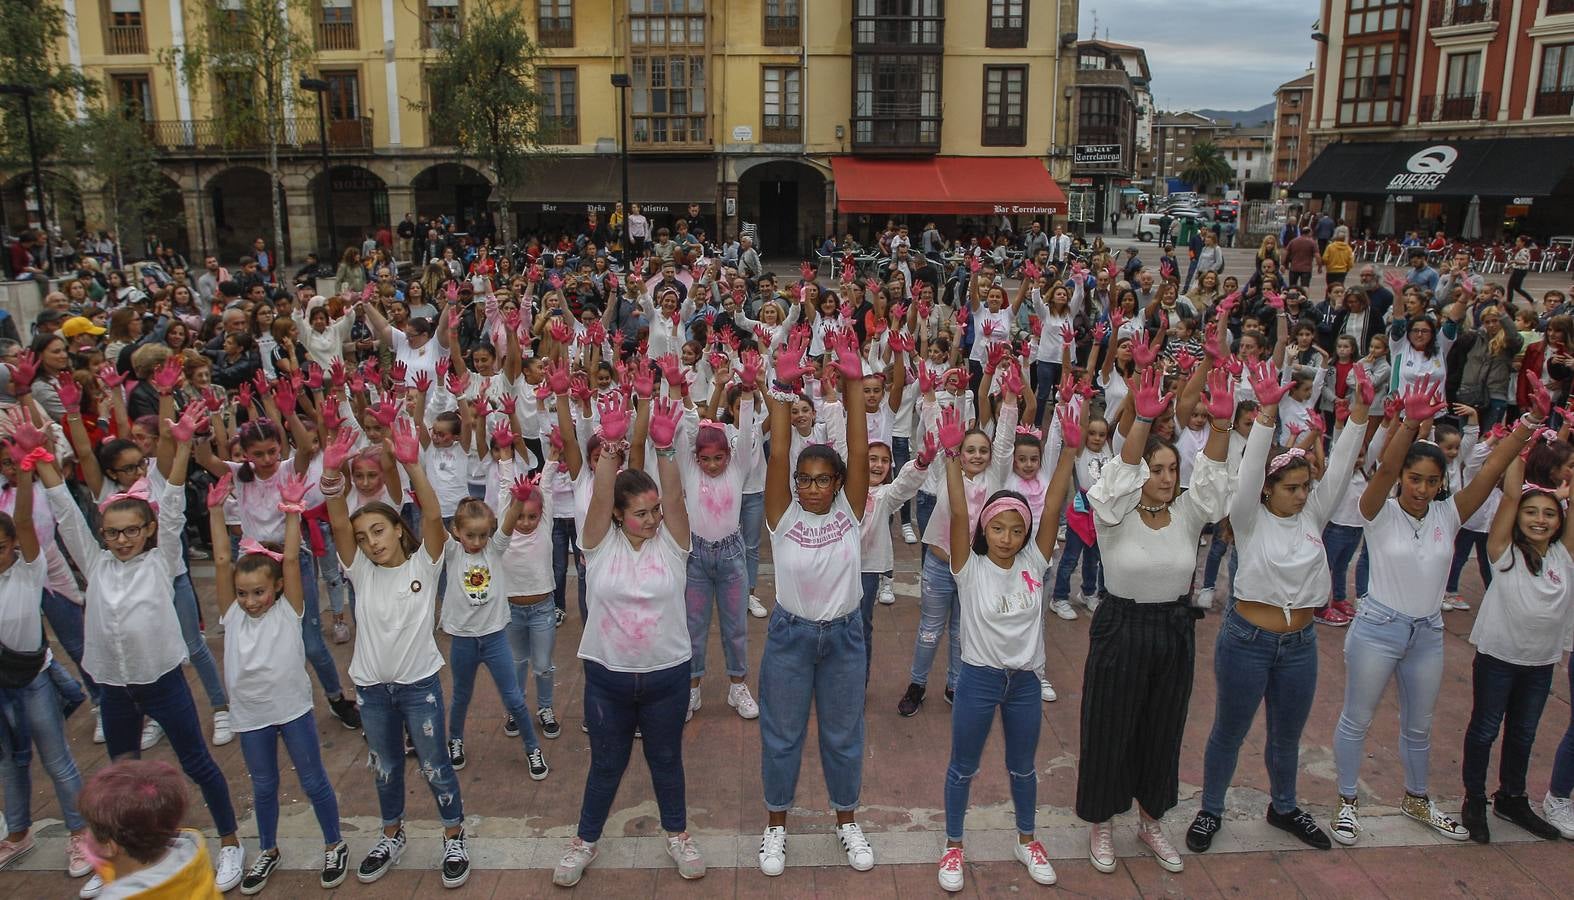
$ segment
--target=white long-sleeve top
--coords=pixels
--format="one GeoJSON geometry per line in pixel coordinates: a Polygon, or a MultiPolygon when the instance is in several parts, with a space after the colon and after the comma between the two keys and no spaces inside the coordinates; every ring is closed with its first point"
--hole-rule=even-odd
{"type": "MultiPolygon", "coordinates": [[[[964,475],[964,490],[969,509],[970,531],[977,523],[985,502],[990,495],[1001,488],[1010,469],[1018,412],[1016,404],[1008,404],[998,413],[990,463],[984,470],[974,475],[964,475]]],[[[923,536],[923,543],[945,553],[950,554],[950,526],[949,493],[941,482],[941,489],[936,494],[936,505],[923,536]]],[[[933,469],[943,471],[943,467],[934,465],[933,469]]]]}
{"type": "Polygon", "coordinates": [[[915,496],[927,473],[924,468],[919,467],[916,460],[910,460],[889,484],[872,485],[869,490],[865,514],[860,521],[862,556],[862,573],[883,573],[891,570],[894,558],[890,528],[891,514],[915,496]]]}
{"type": "Polygon", "coordinates": [[[1140,603],[1172,603],[1190,592],[1202,527],[1223,518],[1228,504],[1229,484],[1227,465],[1202,455],[1195,461],[1191,489],[1177,497],[1170,507],[1171,522],[1158,530],[1147,525],[1135,509],[1150,471],[1144,461],[1132,465],[1117,455],[1103,466],[1099,480],[1086,492],[1094,513],[1098,547],[1105,562],[1105,585],[1110,594],[1140,603]]]}
{"type": "Polygon", "coordinates": [[[1293,517],[1277,517],[1261,500],[1268,455],[1272,448],[1274,428],[1259,421],[1253,425],[1240,465],[1238,483],[1228,511],[1239,557],[1239,569],[1233,586],[1237,598],[1282,607],[1288,623],[1291,610],[1320,606],[1327,602],[1332,590],[1327,555],[1320,535],[1351,485],[1350,473],[1359,450],[1364,426],[1344,427],[1336,441],[1323,479],[1313,487],[1301,512],[1293,517]]]}
{"type": "Polygon", "coordinates": [[[309,325],[309,316],[296,312],[293,317],[297,325],[297,337],[304,346],[308,357],[326,371],[330,369],[334,360],[343,360],[343,345],[350,340],[355,314],[348,313],[329,323],[322,332],[318,332],[309,325]]]}

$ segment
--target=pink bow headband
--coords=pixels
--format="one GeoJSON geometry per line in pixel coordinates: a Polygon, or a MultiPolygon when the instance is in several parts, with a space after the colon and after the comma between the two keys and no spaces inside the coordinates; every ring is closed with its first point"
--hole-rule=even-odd
{"type": "Polygon", "coordinates": [[[725,433],[726,429],[725,424],[714,420],[700,420],[698,427],[713,429],[725,433]]]}
{"type": "Polygon", "coordinates": [[[1042,431],[1034,426],[1028,425],[1020,425],[1016,427],[1015,433],[1019,435],[1025,435],[1030,436],[1035,439],[1042,440],[1042,431]]]}
{"type": "Polygon", "coordinates": [[[1304,448],[1294,447],[1272,458],[1266,473],[1270,476],[1297,459],[1304,459],[1307,455],[1304,448]]]}
{"type": "Polygon", "coordinates": [[[126,500],[141,500],[148,503],[156,509],[152,501],[148,482],[145,477],[134,482],[132,486],[125,491],[112,494],[99,504],[100,513],[104,512],[112,504],[126,500]]]}
{"type": "Polygon", "coordinates": [[[1524,482],[1521,487],[1522,495],[1526,495],[1540,493],[1555,496],[1556,492],[1553,488],[1547,487],[1529,482],[1524,482]]]}
{"type": "Polygon", "coordinates": [[[243,538],[239,543],[239,549],[243,555],[259,554],[267,557],[277,562],[283,562],[283,554],[269,549],[252,538],[243,538]]]}

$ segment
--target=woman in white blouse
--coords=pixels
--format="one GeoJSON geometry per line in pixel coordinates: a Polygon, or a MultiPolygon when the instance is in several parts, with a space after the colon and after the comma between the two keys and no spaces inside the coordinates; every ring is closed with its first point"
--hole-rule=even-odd
{"type": "Polygon", "coordinates": [[[1190,698],[1195,652],[1194,623],[1202,613],[1189,603],[1197,546],[1203,527],[1223,517],[1230,491],[1226,460],[1233,419],[1233,386],[1224,370],[1209,369],[1207,402],[1211,432],[1193,471],[1190,489],[1177,497],[1179,458],[1173,445],[1149,435],[1154,420],[1168,413],[1174,395],[1160,395],[1161,373],[1149,367],[1132,397],[1136,415],[1118,457],[1105,464],[1100,479],[1088,492],[1105,569],[1105,594],[1093,617],[1084,677],[1076,813],[1090,824],[1090,859],[1100,872],[1111,873],[1116,867],[1111,819],[1138,801],[1141,817],[1139,835],[1164,868],[1178,873],[1184,865],[1162,831],[1159,819],[1177,803],[1180,746],[1190,698]]]}

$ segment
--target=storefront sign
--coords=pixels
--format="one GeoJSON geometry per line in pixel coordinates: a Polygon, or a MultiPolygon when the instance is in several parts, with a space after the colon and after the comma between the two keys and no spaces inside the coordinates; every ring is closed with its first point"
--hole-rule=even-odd
{"type": "Polygon", "coordinates": [[[1531,206],[1534,202],[1534,197],[1514,197],[1511,201],[1513,205],[1522,206],[1531,206]]]}
{"type": "Polygon", "coordinates": [[[1053,215],[1058,214],[1063,211],[1057,206],[1035,206],[1004,204],[993,204],[993,213],[1001,215],[1053,215]]]}
{"type": "Polygon", "coordinates": [[[1118,165],[1122,162],[1123,156],[1120,144],[1102,144],[1098,145],[1074,145],[1073,166],[1097,166],[1118,165]]]}
{"type": "Polygon", "coordinates": [[[1440,187],[1458,157],[1458,151],[1450,145],[1434,145],[1415,153],[1406,161],[1406,171],[1392,176],[1387,186],[1387,190],[1432,191],[1440,187]]]}
{"type": "MultiPolygon", "coordinates": [[[[555,202],[549,201],[519,201],[511,204],[512,208],[518,211],[554,214],[580,214],[597,213],[604,216],[610,215],[614,208],[614,202],[596,202],[588,203],[580,201],[555,202]]],[[[661,216],[687,213],[687,203],[644,203],[634,200],[630,201],[640,206],[642,213],[648,216],[661,216]]],[[[714,203],[700,202],[701,212],[714,210],[714,203]]]]}

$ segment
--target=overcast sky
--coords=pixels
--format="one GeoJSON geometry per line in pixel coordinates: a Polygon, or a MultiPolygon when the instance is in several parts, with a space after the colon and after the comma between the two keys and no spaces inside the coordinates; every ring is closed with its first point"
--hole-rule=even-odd
{"type": "Polygon", "coordinates": [[[1222,109],[1249,109],[1271,101],[1274,88],[1304,73],[1315,55],[1310,35],[1321,5],[1304,0],[1080,0],[1080,36],[1092,37],[1096,13],[1098,38],[1124,43],[1145,48],[1152,76],[1151,91],[1160,110],[1203,108],[1222,109]]]}

